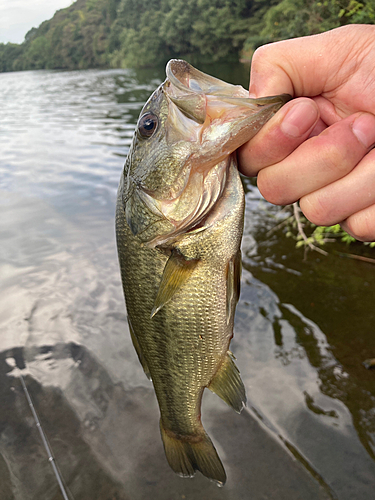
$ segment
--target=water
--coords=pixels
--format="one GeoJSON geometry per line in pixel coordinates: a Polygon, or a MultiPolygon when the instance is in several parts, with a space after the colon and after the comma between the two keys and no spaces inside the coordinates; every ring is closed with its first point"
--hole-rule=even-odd
{"type": "MultiPolygon", "coordinates": [[[[248,406],[239,417],[214,395],[206,393],[203,404],[203,421],[228,471],[228,484],[221,490],[199,474],[190,481],[173,475],[165,460],[158,428],[158,410],[154,393],[138,362],[130,340],[119,275],[114,236],[114,208],[117,185],[141,106],[163,77],[162,71],[93,70],[70,72],[46,71],[0,74],[0,332],[0,500],[64,499],[22,386],[24,380],[64,482],[67,498],[97,500],[130,499],[264,500],[374,499],[375,477],[375,371],[365,371],[361,361],[375,356],[374,267],[368,263],[309,254],[308,261],[281,232],[267,233],[280,219],[280,210],[267,204],[250,181],[246,180],[247,214],[243,246],[244,264],[241,299],[237,311],[233,347],[248,394],[248,406]]],[[[245,84],[245,69],[202,68],[222,78],[245,84]]]]}

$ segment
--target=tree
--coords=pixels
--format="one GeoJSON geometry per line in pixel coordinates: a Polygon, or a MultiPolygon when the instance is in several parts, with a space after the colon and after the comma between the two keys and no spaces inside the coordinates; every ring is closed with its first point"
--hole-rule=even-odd
{"type": "Polygon", "coordinates": [[[346,24],[362,22],[369,23],[373,23],[375,18],[375,0],[359,2],[356,0],[309,0],[308,2],[301,0],[282,0],[279,4],[271,8],[264,17],[264,27],[261,34],[267,38],[267,41],[274,41],[283,39],[320,33],[346,24]]]}
{"type": "Polygon", "coordinates": [[[46,67],[48,61],[50,50],[50,43],[48,39],[44,36],[41,36],[34,38],[23,55],[23,66],[28,69],[41,69],[46,67]]]}
{"type": "Polygon", "coordinates": [[[16,69],[14,66],[15,61],[22,55],[22,48],[19,44],[8,43],[6,44],[0,44],[0,71],[3,72],[12,71],[16,69]]]}
{"type": "Polygon", "coordinates": [[[27,33],[23,44],[0,44],[0,71],[27,69],[54,68],[76,69],[94,67],[140,67],[155,66],[173,57],[185,58],[196,64],[203,62],[238,60],[244,48],[253,50],[262,43],[317,33],[348,23],[375,23],[375,0],[174,0],[76,0],[71,6],[57,11],[53,17],[27,33]]]}

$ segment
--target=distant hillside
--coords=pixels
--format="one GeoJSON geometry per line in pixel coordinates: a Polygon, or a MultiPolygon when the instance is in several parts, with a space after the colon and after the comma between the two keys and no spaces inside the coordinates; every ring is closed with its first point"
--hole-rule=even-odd
{"type": "MultiPolygon", "coordinates": [[[[13,61],[11,70],[53,68],[63,68],[70,69],[109,66],[109,55],[111,27],[116,19],[119,0],[78,0],[69,7],[57,11],[52,19],[45,21],[37,28],[32,28],[26,35],[25,40],[21,47],[22,49],[13,61]]],[[[11,48],[16,52],[14,43],[11,48]]]]}
{"type": "Polygon", "coordinates": [[[153,66],[173,57],[184,57],[191,61],[238,60],[243,50],[251,51],[259,45],[276,40],[317,33],[348,23],[375,23],[375,0],[288,0],[77,0],[70,7],[57,11],[53,18],[30,30],[22,44],[0,44],[0,71],[10,71],[30,69],[79,69],[97,67],[153,66]]]}

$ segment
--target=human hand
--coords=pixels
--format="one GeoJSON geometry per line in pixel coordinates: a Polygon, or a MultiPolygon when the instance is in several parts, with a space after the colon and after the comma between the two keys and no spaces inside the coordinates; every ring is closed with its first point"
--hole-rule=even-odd
{"type": "Polygon", "coordinates": [[[238,153],[240,169],[246,176],[258,176],[258,186],[263,196],[272,203],[283,205],[300,200],[300,206],[307,219],[318,225],[332,225],[338,223],[351,235],[362,241],[375,241],[375,149],[372,149],[375,143],[375,25],[350,25],[318,35],[279,42],[261,47],[254,53],[251,72],[250,95],[256,97],[288,93],[297,98],[284,106],[263,128],[255,137],[241,148],[238,153]]]}

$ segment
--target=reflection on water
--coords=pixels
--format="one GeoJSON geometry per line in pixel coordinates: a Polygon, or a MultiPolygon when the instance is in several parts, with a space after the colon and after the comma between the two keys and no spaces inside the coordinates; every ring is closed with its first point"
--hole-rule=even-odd
{"type": "MultiPolygon", "coordinates": [[[[310,257],[306,263],[290,241],[268,232],[280,212],[263,201],[255,188],[247,180],[247,216],[243,246],[244,262],[243,283],[232,346],[248,393],[249,405],[239,417],[213,394],[204,394],[203,417],[208,433],[213,437],[228,474],[228,484],[221,490],[198,474],[192,481],[174,476],[166,462],[158,430],[158,410],[154,393],[140,366],[130,340],[118,269],[114,237],[114,206],[118,180],[141,106],[163,77],[163,71],[92,70],[72,72],[44,71],[0,74],[0,241],[0,499],[63,499],[19,379],[22,374],[61,473],[69,498],[82,499],[242,499],[372,499],[375,483],[375,371],[366,371],[360,362],[374,356],[374,268],[365,263],[310,257]]],[[[201,68],[225,79],[228,68],[201,68]]],[[[231,70],[232,83],[238,83],[245,71],[239,66],[237,73],[231,70]]]]}

